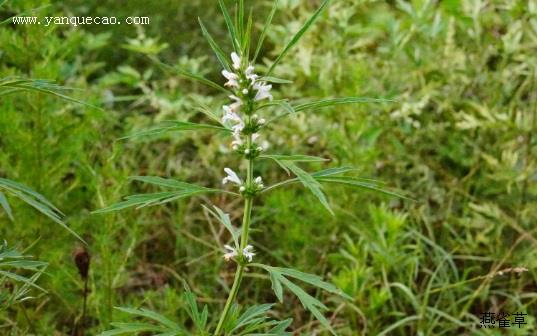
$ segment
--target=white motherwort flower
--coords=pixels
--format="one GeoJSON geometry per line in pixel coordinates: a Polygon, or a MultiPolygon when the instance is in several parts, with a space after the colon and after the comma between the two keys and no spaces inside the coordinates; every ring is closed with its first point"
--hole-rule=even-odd
{"type": "Polygon", "coordinates": [[[227,261],[228,261],[233,258],[238,256],[238,253],[236,249],[228,245],[224,245],[225,250],[228,251],[224,254],[223,258],[227,261]]]}
{"type": "Polygon", "coordinates": [[[225,177],[222,182],[223,184],[227,184],[227,182],[231,182],[236,184],[240,186],[242,186],[243,182],[233,170],[229,168],[224,168],[224,171],[229,175],[225,177]]]}
{"type": "Polygon", "coordinates": [[[254,257],[255,253],[253,253],[253,246],[251,245],[247,245],[246,248],[243,249],[242,254],[250,263],[253,259],[253,255],[254,257]]]}
{"type": "Polygon", "coordinates": [[[249,65],[245,71],[245,75],[248,80],[249,80],[253,83],[255,83],[255,82],[259,77],[258,75],[254,73],[255,68],[254,67],[250,65],[250,67],[249,65]]]}
{"type": "Polygon", "coordinates": [[[233,131],[232,135],[234,139],[232,142],[232,148],[236,150],[241,146],[242,146],[244,142],[243,141],[241,137],[241,129],[237,128],[236,127],[233,131]]]}
{"type": "Polygon", "coordinates": [[[265,82],[258,82],[254,84],[254,89],[258,91],[255,97],[255,101],[259,101],[264,99],[268,99],[271,101],[273,100],[273,96],[269,93],[272,87],[272,85],[268,84],[265,82]]]}
{"type": "Polygon", "coordinates": [[[229,106],[225,105],[223,106],[224,114],[222,118],[222,122],[224,123],[228,121],[235,122],[242,124],[244,122],[243,121],[238,114],[234,112],[232,108],[229,106]]]}
{"type": "Polygon", "coordinates": [[[230,106],[231,109],[236,112],[239,112],[240,108],[241,107],[243,103],[241,99],[241,98],[238,97],[234,95],[231,95],[228,97],[234,101],[230,106]]]}
{"type": "Polygon", "coordinates": [[[261,176],[259,176],[254,180],[255,184],[259,187],[258,188],[262,189],[264,188],[264,184],[261,176]]]}
{"type": "Polygon", "coordinates": [[[241,67],[241,60],[240,56],[235,52],[232,52],[231,54],[231,58],[233,63],[232,65],[235,70],[239,70],[241,67]]]}
{"type": "Polygon", "coordinates": [[[239,76],[236,74],[226,70],[222,70],[222,75],[229,81],[225,83],[224,86],[229,87],[239,88],[239,76]]]}

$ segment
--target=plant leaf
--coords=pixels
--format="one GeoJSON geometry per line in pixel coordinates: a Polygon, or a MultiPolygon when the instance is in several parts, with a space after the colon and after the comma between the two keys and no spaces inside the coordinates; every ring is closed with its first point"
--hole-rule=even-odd
{"type": "Polygon", "coordinates": [[[274,0],[273,5],[271,11],[268,16],[266,21],[261,32],[253,59],[252,63],[256,64],[255,63],[263,46],[266,35],[267,32],[271,24],[276,11],[279,4],[279,0],[274,0]]]}
{"type": "Polygon", "coordinates": [[[161,187],[171,188],[175,190],[171,191],[143,194],[137,194],[125,197],[125,201],[117,203],[105,208],[97,210],[91,213],[104,213],[121,210],[132,207],[137,207],[137,209],[149,206],[164,204],[179,199],[189,197],[204,193],[213,193],[217,192],[230,193],[223,190],[208,188],[180,181],[172,179],[167,179],[159,177],[147,176],[136,176],[129,179],[155,185],[161,187]]]}
{"type": "Polygon", "coordinates": [[[288,44],[284,48],[267,72],[266,76],[268,76],[272,73],[276,66],[280,63],[282,59],[292,48],[296,44],[315,21],[326,6],[330,0],[324,0],[320,7],[316,11],[306,22],[300,29],[292,38],[288,44]]]}
{"type": "Polygon", "coordinates": [[[203,84],[226,93],[229,93],[229,90],[218,84],[206,78],[201,75],[190,72],[164,63],[159,60],[153,56],[148,56],[150,59],[162,68],[168,71],[170,71],[188,79],[199,82],[203,84]]]}
{"type": "Polygon", "coordinates": [[[202,30],[202,32],[204,36],[208,42],[211,48],[215,54],[223,69],[230,70],[229,62],[226,55],[225,54],[221,48],[215,41],[210,34],[204,25],[201,19],[201,18],[198,17],[198,21],[202,30]]]}
{"type": "Polygon", "coordinates": [[[229,215],[225,213],[219,208],[213,205],[214,211],[203,205],[204,210],[205,209],[224,225],[224,226],[228,231],[231,235],[236,247],[240,246],[239,243],[239,239],[241,234],[241,230],[237,228],[234,227],[231,222],[229,215]]]}
{"type": "Polygon", "coordinates": [[[370,103],[394,102],[393,100],[380,98],[358,97],[344,97],[342,98],[335,98],[325,99],[313,102],[305,103],[294,106],[295,111],[299,112],[304,110],[317,109],[333,106],[345,104],[370,103]]]}
{"type": "Polygon", "coordinates": [[[223,0],[217,0],[219,1],[219,5],[223,14],[224,18],[224,20],[226,24],[235,52],[239,53],[240,51],[239,40],[237,36],[236,30],[233,23],[228,10],[223,0]]]}
{"type": "Polygon", "coordinates": [[[280,160],[272,156],[266,156],[276,161],[284,170],[293,172],[297,177],[300,182],[315,195],[324,207],[333,215],[334,214],[327,200],[325,195],[322,190],[322,187],[318,181],[311,175],[297,166],[293,161],[285,160],[280,160]]]}
{"type": "Polygon", "coordinates": [[[327,183],[343,184],[345,185],[359,188],[377,192],[390,196],[404,199],[413,201],[414,200],[405,196],[382,188],[375,184],[375,181],[371,180],[366,181],[351,177],[317,177],[318,182],[327,183]]]}
{"type": "Polygon", "coordinates": [[[320,323],[335,336],[335,332],[327,320],[323,315],[320,310],[326,310],[327,308],[324,304],[304,291],[304,290],[295,284],[286,277],[294,278],[307,283],[324,290],[344,297],[349,299],[351,298],[331,284],[323,281],[320,277],[291,269],[275,267],[255,263],[250,265],[254,267],[258,267],[264,269],[269,273],[273,289],[281,303],[283,301],[282,286],[284,286],[288,289],[301,301],[302,305],[314,315],[320,323]]]}
{"type": "Polygon", "coordinates": [[[164,121],[161,125],[148,129],[140,131],[124,137],[120,138],[120,140],[128,139],[138,137],[159,135],[170,132],[190,131],[201,130],[216,130],[230,132],[227,128],[219,126],[206,124],[201,124],[189,122],[175,121],[164,121]]]}
{"type": "Polygon", "coordinates": [[[0,193],[0,205],[5,211],[9,219],[13,221],[14,219],[13,217],[11,208],[5,196],[1,191],[0,193]]]}

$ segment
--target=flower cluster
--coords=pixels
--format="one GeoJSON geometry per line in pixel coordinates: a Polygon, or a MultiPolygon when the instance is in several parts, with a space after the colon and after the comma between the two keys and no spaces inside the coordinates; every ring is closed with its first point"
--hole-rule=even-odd
{"type": "MultiPolygon", "coordinates": [[[[231,127],[233,139],[231,145],[233,149],[249,160],[254,159],[266,148],[267,144],[258,145],[259,137],[258,131],[266,124],[266,120],[255,114],[256,104],[266,99],[272,100],[273,98],[270,92],[272,86],[255,74],[253,66],[241,58],[236,52],[231,53],[232,67],[231,71],[223,69],[222,74],[228,81],[224,85],[234,93],[228,97],[233,101],[228,105],[223,105],[222,123],[231,127]]],[[[264,188],[262,177],[251,178],[245,182],[230,168],[223,169],[227,175],[223,179],[223,184],[232,183],[238,185],[240,193],[245,197],[251,197],[264,188]]],[[[223,258],[228,261],[235,257],[241,256],[245,260],[251,262],[254,255],[253,248],[250,244],[241,250],[225,244],[226,253],[223,258]]]]}
{"type": "Polygon", "coordinates": [[[232,100],[231,104],[222,106],[224,113],[222,119],[223,124],[231,124],[231,128],[233,132],[232,148],[236,151],[244,154],[248,157],[258,154],[263,150],[263,147],[255,145],[255,141],[259,138],[258,131],[267,121],[251,113],[254,109],[254,104],[265,99],[272,100],[273,98],[270,92],[273,86],[260,79],[258,75],[254,73],[254,67],[251,65],[245,65],[242,59],[236,52],[231,53],[233,72],[226,70],[222,70],[222,74],[228,81],[224,84],[234,92],[228,97],[232,100]],[[252,135],[252,142],[248,146],[245,136],[252,135]]]}
{"type": "Polygon", "coordinates": [[[259,176],[254,180],[252,186],[247,186],[242,180],[232,169],[228,168],[224,168],[224,172],[228,175],[222,179],[222,184],[226,184],[229,182],[233,183],[239,186],[239,191],[245,195],[249,195],[254,194],[264,188],[264,184],[261,177],[259,176]]]}
{"type": "MultiPolygon", "coordinates": [[[[226,252],[223,257],[226,261],[232,260],[231,259],[239,256],[237,248],[234,248],[229,245],[224,245],[226,252]]],[[[253,253],[253,246],[251,245],[247,245],[242,251],[242,256],[249,262],[251,262],[255,253],[253,253]]]]}

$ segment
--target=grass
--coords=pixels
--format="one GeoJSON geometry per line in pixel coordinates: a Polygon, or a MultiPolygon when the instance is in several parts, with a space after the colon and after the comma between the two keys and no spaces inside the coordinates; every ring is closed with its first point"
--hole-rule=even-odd
{"type": "MultiPolygon", "coordinates": [[[[292,265],[309,273],[324,274],[354,299],[350,305],[333,296],[310,292],[330,307],[328,318],[340,335],[471,335],[497,335],[499,330],[478,329],[481,312],[527,312],[525,327],[511,329],[512,334],[526,335],[535,332],[535,237],[535,113],[535,8],[502,0],[477,9],[475,1],[358,3],[344,0],[334,2],[313,28],[285,58],[273,76],[293,81],[285,90],[285,97],[318,99],[327,95],[386,97],[396,102],[320,109],[286,117],[289,128],[274,131],[269,140],[276,149],[301,148],[300,152],[331,159],[329,163],[315,163],[312,168],[353,165],[362,177],[378,179],[418,200],[409,202],[335,186],[327,187],[328,201],[336,214],[333,218],[305,190],[275,191],[267,196],[256,220],[270,223],[268,232],[256,233],[253,245],[281,267],[292,265]],[[525,267],[529,272],[497,274],[502,268],[525,267]]],[[[205,97],[216,92],[171,75],[140,54],[116,47],[126,42],[122,36],[137,37],[137,30],[103,30],[99,27],[42,29],[31,26],[0,29],[0,44],[5,48],[0,61],[0,77],[15,76],[52,79],[63,85],[83,89],[71,95],[104,110],[66,103],[47,95],[27,93],[7,96],[0,101],[0,176],[24,183],[47,197],[66,214],[67,224],[89,242],[92,258],[87,328],[89,335],[102,331],[108,323],[125,317],[112,306],[144,307],[161,312],[182,326],[191,323],[184,310],[183,280],[187,281],[200,301],[215,310],[223,306],[222,292],[228,291],[233,272],[221,259],[221,253],[206,243],[223,234],[203,215],[199,200],[185,200],[162,207],[93,217],[88,213],[117,201],[122,195],[155,191],[142,184],[125,182],[130,175],[172,176],[185,181],[206,181],[207,185],[218,185],[221,173],[212,163],[228,167],[234,163],[220,147],[225,138],[205,132],[155,135],[150,139],[115,141],[163,120],[209,121],[196,109],[200,103],[216,110],[219,102],[205,97]]],[[[21,307],[0,312],[2,333],[29,334],[31,320],[38,334],[70,334],[75,319],[82,313],[82,285],[71,255],[77,243],[73,237],[25,205],[12,200],[15,225],[2,213],[0,235],[13,245],[50,265],[37,283],[50,293],[21,307]]],[[[201,43],[203,38],[191,13],[201,13],[207,28],[217,41],[227,39],[217,5],[209,0],[178,5],[172,20],[168,4],[149,8],[163,24],[159,41],[170,44],[159,56],[169,64],[181,65],[214,80],[219,79],[217,61],[201,43]],[[182,34],[168,34],[177,24],[182,34]]],[[[267,32],[268,47],[261,50],[259,60],[279,54],[288,38],[320,3],[281,1],[274,29],[267,32]]],[[[297,334],[310,335],[323,330],[291,295],[275,307],[277,318],[293,317],[297,334]]],[[[241,300],[276,302],[264,273],[251,274],[257,281],[245,281],[241,300]]],[[[206,198],[227,212],[239,216],[227,195],[206,198]]],[[[16,11],[42,6],[35,0],[8,5],[16,11]]],[[[259,171],[270,183],[285,178],[285,172],[259,171]]],[[[145,35],[157,38],[161,25],[150,25],[145,35]]],[[[272,3],[259,3],[256,12],[270,14],[272,3]]],[[[63,12],[62,8],[45,8],[43,13],[63,12]]],[[[63,5],[80,9],[75,2],[63,5]]],[[[133,6],[124,15],[140,9],[133,6]]]]}

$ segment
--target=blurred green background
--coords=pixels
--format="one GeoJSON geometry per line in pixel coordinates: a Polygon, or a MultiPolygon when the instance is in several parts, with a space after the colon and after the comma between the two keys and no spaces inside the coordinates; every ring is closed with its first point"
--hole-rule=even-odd
{"type": "MultiPolygon", "coordinates": [[[[262,262],[324,275],[355,299],[352,303],[333,296],[318,296],[331,308],[327,315],[340,335],[502,335],[506,330],[479,328],[481,312],[527,312],[525,327],[509,329],[509,335],[537,334],[537,248],[537,134],[537,2],[504,0],[388,1],[334,0],[312,29],[286,58],[274,75],[294,82],[274,88],[274,97],[295,100],[356,96],[393,98],[393,103],[353,105],[301,113],[272,128],[268,137],[272,153],[300,153],[331,158],[329,163],[308,169],[347,165],[356,166],[359,176],[383,180],[389,188],[401,190],[417,202],[403,201],[372,193],[334,187],[326,188],[337,216],[331,217],[304,188],[295,187],[270,193],[254,206],[253,243],[262,262]],[[525,267],[528,272],[498,274],[502,269],[525,267]]],[[[186,280],[198,297],[214,311],[221,309],[235,269],[223,261],[217,246],[223,232],[202,213],[201,204],[214,203],[239,220],[242,205],[227,196],[201,197],[162,206],[91,216],[92,211],[114,203],[130,193],[153,189],[127,180],[131,175],[158,175],[206,185],[219,185],[225,166],[237,166],[239,158],[227,152],[227,139],[209,132],[173,134],[149,139],[121,141],[117,139],[163,120],[204,120],[195,107],[200,101],[217,111],[226,99],[220,93],[161,70],[144,53],[153,53],[165,63],[192,69],[222,84],[220,69],[196,22],[200,15],[215,38],[230,51],[227,33],[216,0],[57,1],[9,0],[0,11],[0,19],[35,8],[34,16],[148,16],[152,22],[145,26],[72,26],[0,25],[0,77],[15,76],[49,79],[75,89],[68,94],[103,108],[93,109],[32,92],[7,96],[0,99],[0,176],[19,181],[40,192],[67,214],[67,224],[88,241],[91,258],[88,334],[96,334],[123,317],[113,306],[144,306],[186,324],[191,323],[183,309],[182,280],[186,280]]],[[[70,335],[82,305],[82,285],[71,255],[78,243],[71,235],[26,205],[12,199],[15,223],[0,213],[0,237],[51,265],[39,284],[50,292],[0,314],[0,335],[70,335]]],[[[263,70],[319,5],[320,1],[281,0],[258,70],[263,70]]],[[[277,318],[293,317],[297,336],[327,334],[291,294],[274,309],[277,318]]],[[[276,302],[268,281],[253,273],[245,279],[239,299],[243,304],[276,302]]],[[[273,1],[250,1],[258,28],[262,25],[273,1]]],[[[258,171],[269,184],[284,179],[286,174],[267,164],[258,171]]]]}

